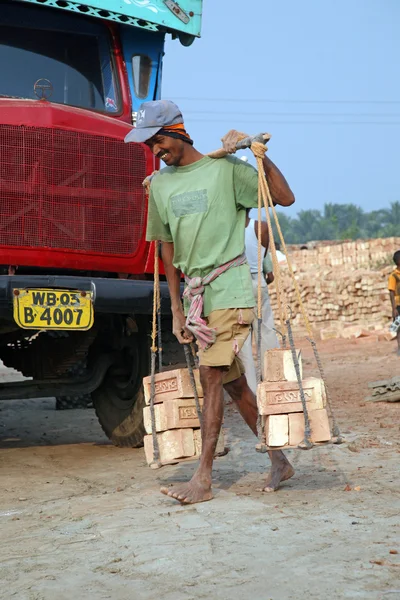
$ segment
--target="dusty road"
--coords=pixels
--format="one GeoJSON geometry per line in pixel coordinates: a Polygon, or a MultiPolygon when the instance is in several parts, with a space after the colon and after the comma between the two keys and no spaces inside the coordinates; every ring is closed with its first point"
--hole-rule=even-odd
{"type": "MultiPolygon", "coordinates": [[[[161,482],[188,479],[195,468],[191,462],[153,472],[145,464],[143,450],[121,450],[107,444],[92,410],[55,412],[53,400],[7,402],[0,405],[0,514],[1,534],[0,563],[0,598],[24,600],[156,600],[235,599],[284,600],[400,599],[399,462],[400,404],[364,404],[368,381],[400,374],[400,359],[395,357],[393,343],[351,342],[325,342],[320,345],[338,415],[348,443],[340,446],[319,447],[310,451],[290,450],[289,454],[297,475],[276,493],[268,496],[259,492],[268,460],[254,451],[254,439],[230,404],[227,408],[225,425],[231,453],[215,462],[214,501],[185,508],[157,493],[161,482]]],[[[308,348],[303,355],[306,374],[316,374],[308,348]]]]}

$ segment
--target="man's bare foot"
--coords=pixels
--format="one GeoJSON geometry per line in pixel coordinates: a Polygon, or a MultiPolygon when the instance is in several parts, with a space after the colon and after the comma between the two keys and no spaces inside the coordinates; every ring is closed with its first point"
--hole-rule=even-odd
{"type": "Polygon", "coordinates": [[[269,474],[267,478],[266,487],[262,490],[265,492],[271,492],[276,491],[279,487],[280,483],[289,479],[295,474],[293,467],[287,462],[274,468],[269,474]]]}
{"type": "Polygon", "coordinates": [[[195,476],[188,483],[174,486],[170,488],[164,487],[160,488],[160,492],[172,498],[177,500],[183,504],[191,504],[203,502],[211,500],[213,497],[211,489],[211,481],[207,479],[201,479],[195,476]]]}

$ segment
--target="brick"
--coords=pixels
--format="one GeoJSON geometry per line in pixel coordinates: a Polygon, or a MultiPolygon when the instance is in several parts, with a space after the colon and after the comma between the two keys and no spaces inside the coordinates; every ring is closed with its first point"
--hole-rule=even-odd
{"type": "MultiPolygon", "coordinates": [[[[155,418],[156,422],[156,432],[164,431],[168,429],[166,419],[164,403],[154,405],[155,418]]],[[[144,427],[147,434],[151,434],[152,430],[151,415],[150,406],[145,406],[143,409],[143,415],[144,427]]]]}
{"type": "MultiPolygon", "coordinates": [[[[156,431],[158,432],[172,429],[189,428],[196,428],[200,427],[200,423],[197,414],[196,406],[194,397],[187,399],[174,399],[166,400],[162,403],[154,405],[156,421],[156,431]]],[[[144,426],[147,433],[152,433],[150,406],[146,406],[143,411],[144,419],[144,426]]],[[[203,403],[203,398],[199,398],[200,408],[203,403]]]]}
{"type": "MultiPolygon", "coordinates": [[[[316,443],[329,441],[331,438],[330,428],[328,416],[326,409],[319,409],[315,410],[310,410],[308,414],[309,416],[311,435],[311,441],[316,443]]],[[[289,414],[289,445],[296,446],[304,439],[304,432],[305,426],[303,413],[289,414]]]]}
{"type": "MultiPolygon", "coordinates": [[[[176,369],[174,370],[166,371],[156,374],[155,379],[155,397],[154,402],[157,403],[170,399],[181,398],[188,398],[193,397],[193,390],[190,381],[189,373],[187,369],[176,369]]],[[[147,406],[150,402],[151,384],[151,376],[147,376],[143,380],[145,399],[147,406]]],[[[199,397],[203,397],[203,393],[200,382],[199,371],[195,370],[194,372],[197,390],[199,397]]]]}
{"type": "MultiPolygon", "coordinates": [[[[194,429],[194,436],[195,454],[199,456],[201,455],[202,444],[201,441],[201,429],[194,429]]],[[[223,452],[225,448],[225,438],[224,433],[222,428],[219,437],[217,443],[215,454],[218,454],[223,452]]]]}
{"type": "Polygon", "coordinates": [[[314,442],[320,442],[329,441],[331,437],[329,421],[327,411],[326,409],[317,409],[319,410],[310,411],[309,416],[311,432],[311,440],[314,442]]]}
{"type": "MultiPolygon", "coordinates": [[[[168,429],[181,428],[188,428],[186,427],[196,428],[200,427],[200,424],[197,412],[195,400],[193,397],[189,399],[182,399],[168,400],[164,402],[168,429]]],[[[199,397],[200,409],[203,405],[203,398],[199,397]]]]}
{"type": "MultiPolygon", "coordinates": [[[[184,458],[194,456],[195,454],[194,436],[193,429],[176,429],[157,434],[160,451],[160,463],[167,463],[180,458],[184,458]]],[[[153,442],[152,435],[146,435],[144,438],[144,449],[147,463],[151,464],[153,460],[153,442]]]]}
{"type": "MultiPolygon", "coordinates": [[[[303,407],[301,401],[297,402],[288,403],[280,404],[275,404],[267,405],[264,409],[263,415],[272,415],[287,414],[298,413],[303,411],[303,407]]],[[[311,402],[307,402],[307,406],[308,410],[318,410],[320,407],[315,403],[311,402]]]]}
{"type": "Polygon", "coordinates": [[[289,419],[289,446],[296,446],[303,441],[304,437],[304,431],[305,429],[304,416],[302,412],[300,413],[294,413],[288,415],[289,419]]]}
{"type": "Polygon", "coordinates": [[[382,334],[379,334],[378,339],[379,337],[379,341],[391,341],[396,338],[397,334],[389,331],[382,334]]]}
{"type": "MultiPolygon", "coordinates": [[[[264,381],[274,382],[275,381],[297,381],[296,371],[295,370],[291,350],[283,349],[274,349],[272,350],[267,350],[264,355],[264,381]]],[[[300,368],[300,373],[302,378],[302,365],[301,352],[300,350],[296,350],[300,368]]]]}
{"type": "Polygon", "coordinates": [[[362,337],[364,332],[363,331],[362,327],[360,326],[354,325],[356,326],[351,326],[345,327],[342,331],[341,336],[346,339],[357,338],[362,337]]]}
{"type": "Polygon", "coordinates": [[[340,332],[336,329],[326,328],[320,330],[320,337],[322,341],[333,339],[336,339],[340,337],[340,332]]]}
{"type": "Polygon", "coordinates": [[[265,428],[266,440],[266,444],[270,447],[279,447],[287,445],[289,441],[289,424],[288,415],[281,414],[279,415],[271,415],[267,417],[266,422],[265,428]]]}
{"type": "MultiPolygon", "coordinates": [[[[285,414],[302,411],[302,407],[299,386],[297,383],[284,381],[278,382],[267,382],[263,381],[258,387],[257,392],[257,402],[260,415],[279,414],[285,414]]],[[[325,406],[326,400],[326,396],[325,387],[322,379],[311,377],[303,379],[302,384],[306,400],[310,410],[321,409],[325,406]]]]}

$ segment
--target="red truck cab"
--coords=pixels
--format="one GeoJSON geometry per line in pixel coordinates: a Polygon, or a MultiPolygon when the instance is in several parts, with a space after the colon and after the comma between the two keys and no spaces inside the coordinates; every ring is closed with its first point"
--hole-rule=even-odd
{"type": "MultiPolygon", "coordinates": [[[[145,145],[123,143],[142,101],[160,98],[164,36],[170,32],[187,44],[194,38],[182,30],[190,21],[190,12],[173,2],[154,0],[152,7],[158,11],[156,23],[136,18],[132,7],[124,14],[105,9],[116,4],[102,0],[84,4],[71,1],[60,3],[32,0],[7,0],[0,4],[0,57],[3,77],[0,86],[0,358],[6,366],[19,370],[28,380],[0,385],[0,399],[55,396],[59,406],[83,397],[92,401],[104,431],[116,445],[134,446],[141,443],[144,432],[142,422],[143,395],[141,382],[149,367],[149,332],[152,309],[152,286],[149,256],[150,246],[145,240],[147,204],[142,182],[157,166],[153,156],[145,145]],[[177,21],[176,32],[170,27],[171,19],[177,21]]],[[[165,329],[164,356],[168,363],[168,340],[172,343],[168,290],[163,283],[161,309],[165,329]]]]}

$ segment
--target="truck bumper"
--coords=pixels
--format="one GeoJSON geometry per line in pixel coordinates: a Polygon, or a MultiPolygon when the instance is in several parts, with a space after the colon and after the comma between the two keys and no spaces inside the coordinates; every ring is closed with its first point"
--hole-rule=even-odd
{"type": "MultiPolygon", "coordinates": [[[[41,275],[13,275],[11,276],[0,276],[0,319],[13,319],[13,307],[14,289],[64,289],[69,290],[92,291],[95,313],[122,314],[136,314],[151,315],[153,300],[153,281],[82,277],[57,275],[53,276],[41,275]]],[[[170,300],[167,282],[160,282],[161,310],[162,314],[166,315],[170,314],[170,300]]]]}

